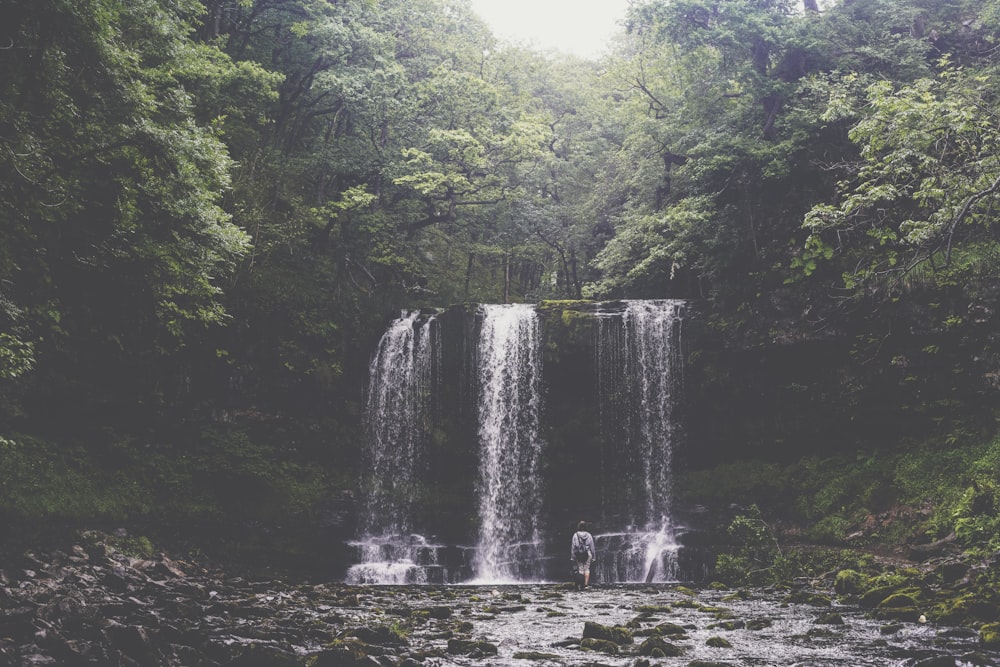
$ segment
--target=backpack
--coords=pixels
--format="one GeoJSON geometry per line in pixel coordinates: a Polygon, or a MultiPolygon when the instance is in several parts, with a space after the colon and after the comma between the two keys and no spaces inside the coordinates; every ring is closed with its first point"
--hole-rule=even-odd
{"type": "Polygon", "coordinates": [[[578,533],[574,536],[573,547],[573,555],[575,560],[582,563],[587,561],[590,554],[589,550],[583,537],[578,533]]]}

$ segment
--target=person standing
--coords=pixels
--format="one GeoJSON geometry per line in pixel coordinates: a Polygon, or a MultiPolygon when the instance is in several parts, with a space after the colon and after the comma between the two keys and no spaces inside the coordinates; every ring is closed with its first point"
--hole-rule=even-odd
{"type": "Polygon", "coordinates": [[[571,558],[575,566],[574,576],[579,590],[585,589],[589,586],[590,572],[591,566],[596,556],[596,549],[593,536],[587,530],[586,521],[580,521],[571,541],[571,558]]]}

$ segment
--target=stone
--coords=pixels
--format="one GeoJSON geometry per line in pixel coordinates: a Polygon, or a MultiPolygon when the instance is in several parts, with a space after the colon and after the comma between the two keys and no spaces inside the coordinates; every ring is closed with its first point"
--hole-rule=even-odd
{"type": "Polygon", "coordinates": [[[966,577],[970,569],[968,564],[961,562],[945,562],[937,567],[934,571],[942,583],[951,584],[959,581],[966,577]]]}
{"type": "Polygon", "coordinates": [[[619,654],[619,644],[609,640],[588,637],[581,640],[580,645],[582,648],[603,653],[615,655],[619,654]]]}
{"type": "Polygon", "coordinates": [[[835,579],[834,588],[835,592],[841,595],[855,595],[861,592],[864,587],[865,581],[864,575],[854,570],[846,569],[838,572],[835,579]]]}
{"type": "Polygon", "coordinates": [[[663,655],[659,657],[676,657],[683,654],[683,649],[657,636],[653,636],[644,641],[640,646],[639,651],[640,655],[647,656],[653,656],[654,652],[658,652],[663,655]]]}
{"type": "Polygon", "coordinates": [[[381,646],[402,646],[408,644],[407,639],[399,632],[392,627],[384,626],[360,627],[352,630],[351,634],[366,643],[381,646]]]}
{"type": "Polygon", "coordinates": [[[450,654],[478,656],[489,655],[498,655],[498,646],[485,641],[476,640],[458,639],[453,638],[448,640],[447,645],[447,652],[450,654]]]}
{"type": "Polygon", "coordinates": [[[993,650],[1000,649],[1000,622],[994,622],[982,625],[979,630],[979,639],[982,647],[993,650]]]}
{"type": "Polygon", "coordinates": [[[681,638],[686,637],[687,633],[686,629],[683,627],[674,623],[668,622],[658,624],[654,628],[654,630],[657,634],[673,638],[681,638]]]}
{"type": "Polygon", "coordinates": [[[810,606],[827,607],[832,605],[832,601],[828,596],[810,591],[798,591],[786,597],[783,602],[793,604],[805,604],[810,606]]]}
{"type": "Polygon", "coordinates": [[[844,625],[844,621],[842,615],[837,612],[831,612],[829,613],[823,614],[814,621],[815,624],[826,625],[844,625]]]}
{"type": "Polygon", "coordinates": [[[604,640],[613,642],[619,645],[624,645],[633,643],[633,634],[629,629],[621,626],[605,626],[588,620],[584,625],[583,638],[588,638],[604,640]]]}

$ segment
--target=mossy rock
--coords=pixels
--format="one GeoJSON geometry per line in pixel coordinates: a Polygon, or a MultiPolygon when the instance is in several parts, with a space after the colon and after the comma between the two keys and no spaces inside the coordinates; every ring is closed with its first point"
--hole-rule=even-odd
{"type": "Polygon", "coordinates": [[[887,607],[878,609],[873,612],[874,617],[883,620],[888,620],[901,621],[909,623],[919,623],[922,616],[920,609],[913,607],[887,607]]]}
{"type": "Polygon", "coordinates": [[[428,607],[418,610],[426,613],[428,617],[440,620],[448,619],[452,616],[453,612],[451,607],[440,605],[442,606],[436,606],[428,607]]]}
{"type": "Polygon", "coordinates": [[[994,601],[984,599],[979,595],[970,593],[953,598],[950,598],[937,603],[928,614],[938,622],[954,625],[963,624],[972,621],[992,621],[1000,616],[1000,606],[994,601]]]}
{"type": "Polygon", "coordinates": [[[498,649],[496,645],[483,641],[459,639],[449,639],[447,645],[447,650],[449,654],[458,655],[498,655],[498,649]]]}
{"type": "Polygon", "coordinates": [[[709,626],[712,629],[721,629],[729,631],[733,631],[738,629],[742,629],[746,627],[746,623],[741,620],[725,620],[721,622],[713,624],[709,626]]]}
{"type": "Polygon", "coordinates": [[[725,662],[695,660],[688,663],[687,667],[734,667],[731,663],[725,662]]]}
{"type": "Polygon", "coordinates": [[[891,609],[914,608],[919,604],[916,598],[910,594],[901,592],[889,595],[878,604],[878,609],[891,609]]]}
{"type": "Polygon", "coordinates": [[[683,654],[682,648],[664,640],[662,637],[654,636],[649,638],[640,645],[639,651],[641,655],[653,657],[677,657],[683,654]]]}
{"type": "Polygon", "coordinates": [[[409,643],[403,633],[397,628],[393,626],[373,626],[371,627],[360,627],[352,630],[351,634],[366,643],[371,645],[384,646],[403,646],[409,643]]]}
{"type": "Polygon", "coordinates": [[[669,622],[665,622],[657,625],[653,628],[654,632],[659,635],[674,638],[681,638],[686,637],[687,631],[684,627],[674,623],[669,622]]]}
{"type": "Polygon", "coordinates": [[[980,643],[984,648],[993,650],[1000,649],[1000,623],[995,622],[985,624],[979,628],[979,637],[980,643]]]}
{"type": "Polygon", "coordinates": [[[841,614],[837,612],[824,613],[813,622],[819,625],[844,625],[845,623],[841,614]]]}
{"type": "Polygon", "coordinates": [[[806,632],[806,636],[812,638],[829,638],[836,637],[839,635],[835,632],[827,628],[814,628],[816,627],[810,629],[806,632]]]}
{"type": "Polygon", "coordinates": [[[783,602],[791,604],[802,604],[819,607],[828,607],[832,605],[832,601],[829,596],[818,593],[807,591],[798,591],[786,597],[783,602]]]}
{"type": "Polygon", "coordinates": [[[553,654],[541,652],[528,651],[526,652],[516,652],[512,655],[514,659],[520,659],[538,661],[559,660],[560,656],[557,654],[553,654]]]}
{"type": "Polygon", "coordinates": [[[855,570],[846,569],[838,572],[835,579],[834,589],[837,594],[844,595],[855,595],[860,593],[867,585],[867,578],[861,573],[855,570]]]}
{"type": "Polygon", "coordinates": [[[763,618],[761,619],[753,619],[746,622],[746,629],[753,631],[758,631],[772,626],[774,622],[770,619],[763,618]]]}
{"type": "Polygon", "coordinates": [[[732,648],[732,645],[729,641],[722,637],[716,636],[711,636],[706,641],[706,645],[710,647],[717,648],[732,648]]]}
{"type": "Polygon", "coordinates": [[[585,649],[612,655],[617,655],[619,652],[619,644],[609,640],[590,637],[586,637],[580,641],[580,646],[585,649]]]}
{"type": "Polygon", "coordinates": [[[899,590],[900,586],[883,586],[870,589],[863,594],[859,602],[860,606],[867,609],[873,609],[879,606],[881,602],[899,590]]]}
{"type": "Polygon", "coordinates": [[[892,623],[883,625],[879,627],[880,634],[885,635],[894,634],[898,632],[903,629],[903,625],[899,623],[892,623]]]}
{"type": "Polygon", "coordinates": [[[618,645],[624,645],[633,643],[633,636],[631,631],[627,628],[620,626],[606,626],[595,622],[587,621],[584,626],[583,638],[589,638],[610,641],[618,645]]]}

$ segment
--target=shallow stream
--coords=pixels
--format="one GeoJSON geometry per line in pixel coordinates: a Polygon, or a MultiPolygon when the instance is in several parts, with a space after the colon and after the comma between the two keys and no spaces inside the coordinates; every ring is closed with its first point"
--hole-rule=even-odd
{"type": "MultiPolygon", "coordinates": [[[[368,593],[375,597],[405,595],[411,604],[423,596],[451,598],[456,618],[472,622],[471,637],[497,645],[497,656],[431,658],[432,664],[479,665],[634,665],[637,660],[649,659],[650,664],[687,666],[698,661],[719,665],[824,667],[828,666],[935,667],[974,665],[1000,665],[1000,655],[978,652],[978,634],[970,629],[877,620],[856,607],[837,605],[819,607],[785,602],[787,592],[748,591],[744,600],[732,591],[694,591],[671,585],[615,585],[596,587],[580,592],[556,586],[522,585],[495,587],[449,587],[405,590],[373,589],[368,593]],[[586,650],[579,645],[587,621],[609,626],[629,626],[637,633],[632,644],[621,646],[619,655],[586,650]],[[686,635],[668,640],[683,650],[681,657],[644,658],[637,653],[647,631],[665,622],[683,626],[686,635]],[[838,612],[843,624],[818,623],[822,616],[838,612]],[[710,647],[709,638],[723,638],[730,647],[710,647]]],[[[413,628],[412,643],[422,643],[420,626],[413,628]]]]}

